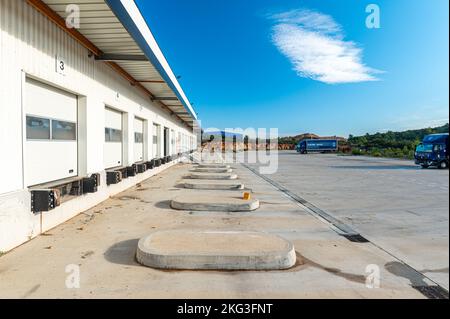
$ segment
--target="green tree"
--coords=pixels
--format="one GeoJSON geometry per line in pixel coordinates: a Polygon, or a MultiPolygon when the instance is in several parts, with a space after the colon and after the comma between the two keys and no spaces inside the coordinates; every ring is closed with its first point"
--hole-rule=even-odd
{"type": "Polygon", "coordinates": [[[411,130],[400,132],[389,131],[385,133],[366,134],[363,136],[356,136],[350,135],[348,142],[352,149],[352,154],[368,154],[374,156],[381,156],[413,159],[415,148],[418,145],[425,135],[439,133],[449,133],[449,125],[447,124],[440,127],[420,129],[418,130],[411,130]]]}

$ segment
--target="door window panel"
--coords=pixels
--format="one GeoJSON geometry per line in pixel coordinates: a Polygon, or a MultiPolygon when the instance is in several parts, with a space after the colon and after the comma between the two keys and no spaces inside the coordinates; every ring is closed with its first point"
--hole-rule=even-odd
{"type": "Polygon", "coordinates": [[[50,138],[50,120],[48,119],[31,116],[27,116],[26,119],[26,133],[27,139],[32,140],[49,140],[50,138]]]}
{"type": "Polygon", "coordinates": [[[138,132],[135,132],[135,143],[143,143],[144,140],[143,135],[143,134],[138,132]]]}
{"type": "Polygon", "coordinates": [[[105,128],[105,142],[122,142],[122,131],[117,129],[109,128],[105,128]]]}
{"type": "Polygon", "coordinates": [[[76,124],[77,123],[62,121],[56,120],[52,120],[52,139],[55,140],[75,141],[77,139],[76,124]]]}

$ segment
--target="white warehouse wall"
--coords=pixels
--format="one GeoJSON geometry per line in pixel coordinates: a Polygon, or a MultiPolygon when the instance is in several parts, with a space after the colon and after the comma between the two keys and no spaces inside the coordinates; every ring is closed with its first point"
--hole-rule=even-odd
{"type": "MultiPolygon", "coordinates": [[[[86,210],[111,196],[165,168],[162,168],[139,175],[112,187],[106,187],[103,156],[103,147],[105,136],[105,106],[123,111],[126,124],[125,131],[124,166],[134,164],[134,118],[138,117],[145,120],[145,130],[146,142],[145,152],[146,160],[152,159],[152,123],[157,123],[162,128],[167,127],[175,132],[176,138],[180,132],[183,136],[193,136],[193,131],[158,106],[152,104],[147,96],[124,79],[107,65],[88,56],[88,51],[63,31],[23,0],[0,0],[0,163],[3,170],[0,182],[0,251],[7,251],[86,210]],[[77,95],[79,108],[78,126],[79,160],[79,176],[102,172],[102,185],[98,193],[83,196],[66,203],[52,211],[41,215],[34,215],[30,210],[30,193],[24,184],[23,167],[24,120],[22,100],[24,85],[27,76],[77,95]],[[65,76],[56,72],[56,56],[64,57],[66,64],[65,76]]],[[[163,144],[161,143],[161,154],[163,154],[163,144]]]]}

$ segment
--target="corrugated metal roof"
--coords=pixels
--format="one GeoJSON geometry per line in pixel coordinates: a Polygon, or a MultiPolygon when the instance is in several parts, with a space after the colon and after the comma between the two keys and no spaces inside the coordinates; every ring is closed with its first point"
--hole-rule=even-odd
{"type": "Polygon", "coordinates": [[[197,126],[197,117],[195,113],[158,46],[147,25],[142,24],[143,18],[133,0],[42,0],[47,5],[61,17],[66,19],[70,13],[67,9],[69,5],[77,5],[80,10],[80,27],[76,30],[106,54],[144,56],[148,58],[144,61],[114,61],[116,63],[151,93],[156,99],[164,98],[163,103],[180,118],[192,127],[197,126]]]}

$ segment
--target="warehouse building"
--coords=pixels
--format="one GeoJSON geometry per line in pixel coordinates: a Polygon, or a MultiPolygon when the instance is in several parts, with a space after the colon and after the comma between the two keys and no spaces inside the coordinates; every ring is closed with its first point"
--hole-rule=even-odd
{"type": "Polygon", "coordinates": [[[0,181],[0,252],[5,252],[60,224],[116,194],[175,164],[196,148],[198,125],[196,114],[184,93],[138,8],[133,0],[0,0],[0,135],[2,174],[0,181]]]}

